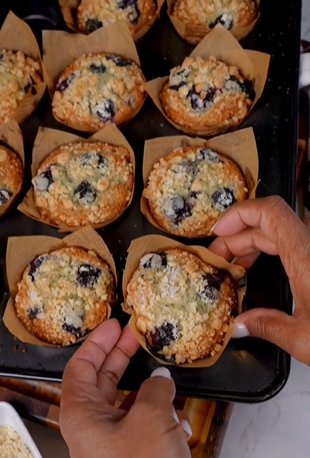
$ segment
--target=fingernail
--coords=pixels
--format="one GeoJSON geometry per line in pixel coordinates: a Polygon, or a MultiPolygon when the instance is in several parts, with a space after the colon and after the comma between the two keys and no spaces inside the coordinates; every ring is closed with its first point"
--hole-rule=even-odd
{"type": "Polygon", "coordinates": [[[240,257],[234,256],[230,262],[231,264],[235,264],[236,262],[239,258],[240,257]]]}
{"type": "Polygon", "coordinates": [[[177,423],[181,423],[180,422],[179,418],[175,410],[173,412],[173,417],[177,423]]]}
{"type": "Polygon", "coordinates": [[[218,223],[216,223],[211,227],[210,232],[210,234],[214,233],[214,231],[218,223]]]}
{"type": "Polygon", "coordinates": [[[234,326],[232,334],[232,338],[241,338],[245,337],[250,336],[248,329],[244,323],[240,322],[234,322],[234,326]]]}
{"type": "Polygon", "coordinates": [[[185,433],[187,433],[191,438],[192,434],[192,430],[190,425],[188,421],[183,419],[181,421],[181,425],[185,433]]]}
{"type": "Polygon", "coordinates": [[[164,377],[169,379],[171,378],[171,374],[169,370],[167,368],[163,367],[160,367],[156,369],[151,373],[150,377],[161,376],[159,377],[164,377]]]}

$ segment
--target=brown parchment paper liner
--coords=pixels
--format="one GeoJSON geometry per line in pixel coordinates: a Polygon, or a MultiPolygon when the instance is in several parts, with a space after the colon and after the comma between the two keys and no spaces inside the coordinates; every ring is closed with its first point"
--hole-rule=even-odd
{"type": "MultiPolygon", "coordinates": [[[[86,227],[62,239],[46,236],[34,236],[12,237],[8,239],[6,258],[6,269],[9,288],[11,295],[7,304],[3,318],[3,322],[9,331],[22,342],[39,345],[57,347],[57,345],[50,344],[32,335],[18,318],[15,309],[14,301],[17,291],[17,284],[21,279],[24,270],[27,266],[36,256],[66,247],[78,247],[94,252],[109,265],[113,274],[115,281],[115,285],[117,285],[117,274],[115,264],[112,256],[108,248],[100,236],[90,227],[86,227]]],[[[110,317],[111,311],[109,307],[107,320],[110,317]]],[[[78,342],[85,340],[85,336],[77,341],[78,342]]]]}
{"type": "MultiPolygon", "coordinates": [[[[178,19],[171,15],[173,6],[176,0],[167,0],[167,12],[170,19],[174,27],[180,36],[187,41],[195,45],[199,43],[208,33],[209,29],[203,24],[196,25],[184,22],[178,19]]],[[[254,21],[249,25],[245,27],[240,27],[234,26],[229,32],[239,41],[248,35],[252,31],[260,16],[259,8],[260,0],[255,0],[258,10],[258,15],[254,21]]]]}
{"type": "MultiPolygon", "coordinates": [[[[135,179],[135,156],[131,147],[123,135],[113,123],[105,127],[89,138],[85,139],[69,133],[48,128],[40,127],[35,140],[32,155],[32,163],[31,167],[32,177],[34,177],[40,165],[51,153],[64,144],[80,142],[95,142],[97,141],[107,143],[116,146],[123,146],[128,150],[133,168],[133,179],[135,179]]],[[[39,211],[35,205],[33,187],[31,187],[23,200],[18,207],[18,210],[31,218],[52,226],[58,228],[60,232],[71,232],[76,231],[82,228],[81,226],[72,227],[65,224],[57,225],[49,222],[43,219],[39,211]]],[[[99,229],[105,227],[118,219],[121,215],[106,222],[92,225],[93,229],[99,229]]],[[[124,213],[132,201],[134,190],[134,184],[131,197],[122,213],[124,213]]]]}
{"type": "MultiPolygon", "coordinates": [[[[117,21],[99,29],[89,35],[67,33],[62,31],[43,31],[43,44],[44,54],[43,58],[48,77],[47,83],[51,97],[52,97],[58,80],[62,72],[75,60],[83,54],[103,52],[117,54],[134,61],[137,65],[141,67],[139,57],[133,39],[125,22],[123,21],[117,21]]],[[[76,125],[73,121],[69,126],[77,130],[92,133],[95,131],[86,126],[82,129],[80,125],[76,125]]],[[[143,102],[132,115],[124,124],[127,124],[131,119],[135,117],[142,107],[143,102]]],[[[64,124],[61,120],[55,117],[60,122],[64,124]]]]}
{"type": "Polygon", "coordinates": [[[40,51],[37,41],[30,27],[22,20],[17,17],[14,13],[10,11],[7,16],[0,30],[0,50],[4,48],[8,50],[16,51],[20,50],[25,54],[39,62],[41,66],[41,75],[43,80],[44,81],[35,85],[36,94],[32,96],[31,91],[27,94],[25,96],[18,106],[15,116],[15,120],[19,123],[21,123],[27,119],[29,115],[33,112],[39,103],[46,89],[47,75],[41,58],[40,51]]]}
{"type": "MultiPolygon", "coordinates": [[[[244,50],[235,38],[222,26],[218,24],[196,47],[190,55],[192,57],[200,57],[206,59],[213,56],[229,65],[233,65],[237,67],[245,78],[254,81],[255,98],[250,108],[249,112],[252,110],[263,92],[267,77],[270,58],[270,55],[256,51],[248,50],[244,50]]],[[[213,125],[205,127],[193,127],[183,126],[171,120],[165,113],[161,104],[159,95],[165,83],[169,80],[169,76],[165,76],[147,82],[144,86],[146,91],[166,119],[177,129],[194,136],[212,136],[221,134],[225,132],[229,129],[234,130],[238,126],[230,127],[226,125],[213,125]]]]}
{"type": "MultiPolygon", "coordinates": [[[[154,166],[159,160],[170,152],[177,148],[187,146],[197,146],[210,148],[224,155],[235,162],[241,169],[246,179],[249,199],[255,198],[255,194],[258,181],[258,155],[254,133],[252,128],[247,128],[238,131],[213,138],[207,141],[201,138],[193,138],[185,136],[180,136],[164,137],[147,140],[144,147],[143,168],[143,178],[144,188],[147,187],[149,176],[154,166]]],[[[157,224],[150,211],[148,201],[145,197],[141,196],[140,205],[140,210],[150,223],[162,231],[169,233],[157,224]]]]}
{"type": "MultiPolygon", "coordinates": [[[[4,144],[3,146],[13,150],[22,161],[23,170],[25,165],[24,150],[22,133],[19,126],[15,120],[12,120],[7,123],[0,124],[0,139],[4,144]]],[[[0,217],[4,215],[10,208],[14,203],[21,189],[22,185],[22,180],[21,182],[19,188],[11,197],[6,203],[0,206],[0,217]]],[[[2,145],[0,142],[0,150],[2,145]]]]}
{"type": "MultiPolygon", "coordinates": [[[[126,301],[127,295],[127,286],[135,271],[138,268],[140,259],[146,254],[152,252],[157,252],[173,248],[178,248],[186,250],[194,254],[200,258],[205,262],[210,264],[220,269],[226,270],[237,281],[245,276],[245,271],[243,267],[229,263],[224,259],[212,253],[204,247],[198,246],[186,246],[174,240],[158,235],[149,235],[137,239],[131,242],[128,251],[128,255],[125,268],[123,275],[122,288],[124,299],[123,310],[127,313],[131,315],[129,322],[129,327],[143,348],[154,358],[161,364],[171,365],[171,363],[156,357],[149,351],[146,345],[144,336],[136,329],[136,319],[134,311],[129,307],[126,301]]],[[[222,345],[222,349],[213,356],[209,357],[189,363],[180,364],[177,366],[192,368],[208,367],[213,365],[220,357],[229,342],[233,328],[233,319],[230,320],[229,329],[224,338],[222,345]]],[[[242,302],[246,291],[246,287],[238,288],[238,310],[241,310],[242,302]]]]}
{"type": "MultiPolygon", "coordinates": [[[[77,14],[77,9],[81,1],[79,0],[58,0],[59,4],[61,8],[62,14],[68,28],[78,33],[83,33],[78,29],[76,16],[77,14]]],[[[154,15],[150,19],[148,23],[144,26],[136,33],[132,36],[135,42],[136,41],[143,37],[150,29],[155,22],[160,16],[160,12],[165,0],[157,0],[157,9],[154,15]]]]}

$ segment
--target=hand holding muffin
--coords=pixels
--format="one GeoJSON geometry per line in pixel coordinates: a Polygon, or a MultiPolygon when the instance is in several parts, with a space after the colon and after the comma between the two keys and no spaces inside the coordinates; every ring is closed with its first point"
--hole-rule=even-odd
{"type": "Polygon", "coordinates": [[[277,345],[302,362],[310,366],[310,331],[309,304],[310,290],[309,283],[310,255],[310,234],[307,228],[287,204],[279,196],[274,196],[240,203],[228,210],[213,230],[218,237],[209,248],[214,252],[228,260],[238,255],[237,263],[247,268],[251,266],[262,252],[272,255],[279,255],[289,280],[292,293],[295,300],[295,309],[292,316],[276,309],[256,308],[239,315],[235,321],[246,326],[247,335],[263,338],[277,345]]]}
{"type": "Polygon", "coordinates": [[[154,371],[151,377],[142,384],[135,401],[128,413],[122,405],[117,409],[114,405],[118,383],[129,363],[130,358],[137,350],[139,345],[127,327],[122,331],[116,320],[109,320],[96,329],[68,363],[63,376],[60,421],[61,432],[69,448],[71,458],[104,458],[108,456],[114,458],[142,457],[155,458],[166,456],[170,458],[190,458],[191,454],[187,442],[191,434],[191,430],[186,413],[175,410],[173,403],[175,395],[175,386],[168,370],[162,367],[154,371]]]}

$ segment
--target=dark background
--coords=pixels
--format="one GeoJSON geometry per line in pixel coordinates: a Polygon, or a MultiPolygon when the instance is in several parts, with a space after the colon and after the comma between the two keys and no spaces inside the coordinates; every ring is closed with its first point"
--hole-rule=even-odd
{"type": "MultiPolygon", "coordinates": [[[[259,156],[259,177],[258,196],[279,194],[293,207],[295,199],[295,176],[297,145],[298,82],[301,1],[296,0],[261,0],[261,17],[252,32],[242,43],[243,47],[272,54],[267,83],[263,95],[249,116],[240,128],[252,126],[256,137],[259,156]]],[[[231,341],[221,358],[213,367],[202,369],[171,368],[179,395],[249,402],[255,402],[265,400],[276,394],[284,385],[289,373],[290,357],[273,345],[253,338],[247,338],[237,341],[231,341]]],[[[132,204],[122,217],[108,228],[98,231],[114,255],[120,276],[124,265],[126,251],[132,239],[147,234],[161,232],[149,224],[139,211],[139,201],[142,190],[142,161],[144,140],[160,136],[180,134],[163,117],[148,98],[145,105],[133,122],[122,130],[135,152],[137,164],[135,196],[132,204]]],[[[22,377],[30,377],[60,381],[65,364],[77,347],[63,348],[39,347],[18,342],[0,322],[0,374],[22,377]]],[[[136,43],[146,79],[167,75],[171,67],[180,64],[193,47],[181,39],[174,30],[166,14],[164,4],[161,17],[146,36],[136,43]]],[[[278,308],[290,313],[292,309],[292,300],[287,280],[278,258],[263,255],[248,272],[248,287],[244,309],[261,306],[278,308]]],[[[6,291],[3,295],[0,310],[2,314],[8,298],[4,264],[6,245],[8,236],[27,235],[47,235],[63,237],[56,229],[29,219],[14,208],[0,222],[0,253],[2,261],[2,290],[6,291]]],[[[19,16],[26,19],[41,44],[41,28],[54,28],[66,30],[56,1],[31,0],[22,2],[12,1],[9,6],[19,16]],[[38,15],[46,18],[38,19],[38,15]]],[[[39,107],[29,120],[21,126],[24,135],[26,159],[25,179],[21,199],[30,185],[30,169],[32,145],[39,125],[75,132],[56,122],[52,117],[49,97],[46,93],[39,107]]],[[[121,389],[136,390],[142,382],[159,364],[141,349],[132,360],[120,384],[121,389]]],[[[119,303],[113,309],[113,313],[123,325],[126,320],[119,303]]],[[[4,20],[9,8],[0,5],[0,24],[4,20]]],[[[185,243],[208,245],[210,240],[190,241],[178,239],[185,243]]]]}

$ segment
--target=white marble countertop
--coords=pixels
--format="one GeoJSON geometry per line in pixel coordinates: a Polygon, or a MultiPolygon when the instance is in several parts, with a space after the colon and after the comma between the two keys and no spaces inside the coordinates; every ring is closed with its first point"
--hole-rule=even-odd
{"type": "Polygon", "coordinates": [[[235,404],[222,447],[220,458],[310,458],[310,433],[309,429],[310,419],[310,368],[293,359],[289,380],[283,390],[274,398],[263,403],[251,405],[235,404]]]}

